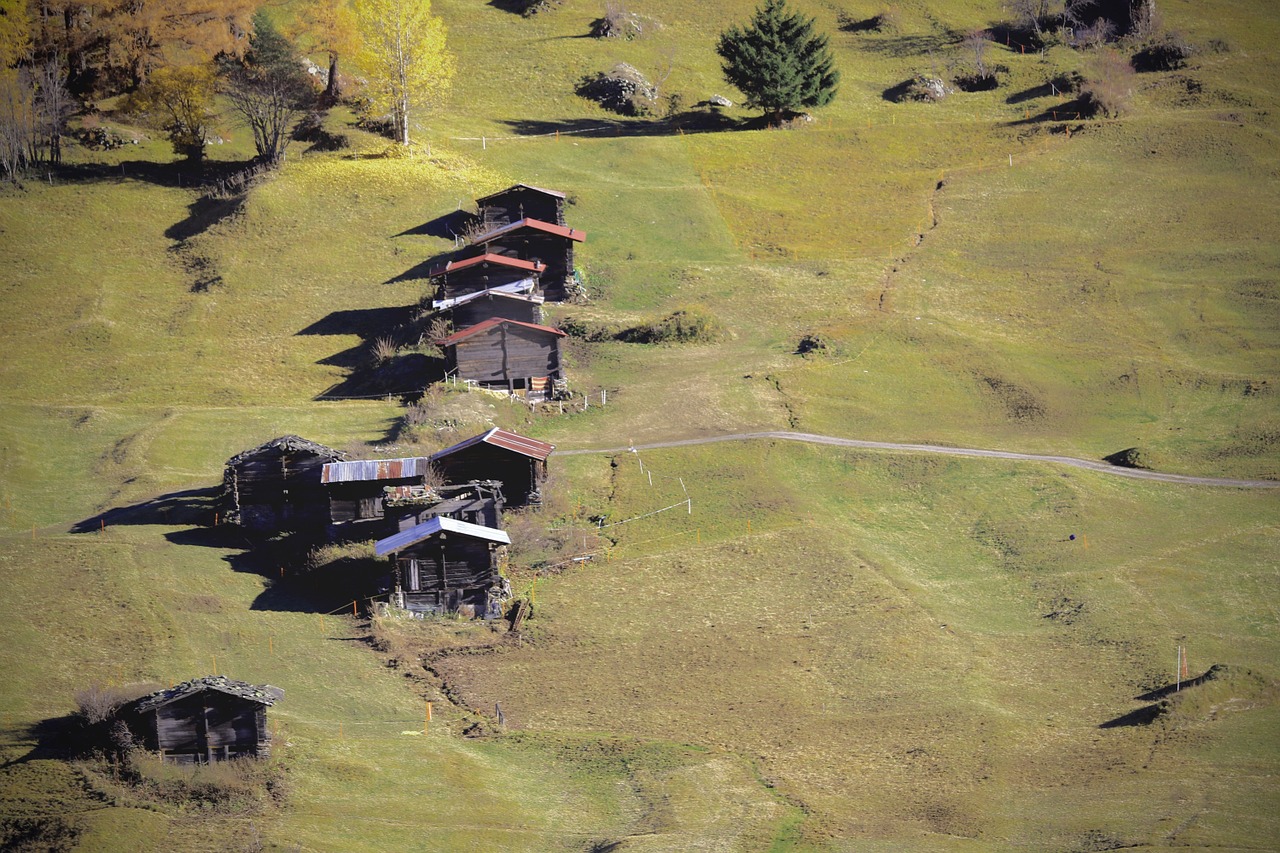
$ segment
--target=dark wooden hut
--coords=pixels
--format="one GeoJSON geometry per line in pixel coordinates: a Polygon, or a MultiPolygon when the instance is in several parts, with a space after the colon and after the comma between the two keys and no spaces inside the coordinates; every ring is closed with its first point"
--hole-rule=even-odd
{"type": "Polygon", "coordinates": [[[436,341],[445,354],[446,373],[487,388],[504,389],[511,393],[518,393],[529,399],[546,399],[557,384],[563,381],[560,341],[567,334],[555,328],[503,318],[492,318],[436,341]]]}
{"type": "Polygon", "coordinates": [[[473,293],[497,289],[513,293],[540,293],[540,277],[546,268],[545,264],[507,254],[485,252],[467,258],[457,259],[431,269],[428,274],[436,289],[436,298],[432,306],[439,309],[447,306],[441,303],[473,293]]]}
{"type": "Polygon", "coordinates": [[[495,227],[528,218],[563,226],[565,225],[565,206],[566,196],[563,192],[533,186],[521,183],[477,200],[480,216],[486,224],[495,227]]]}
{"type": "Polygon", "coordinates": [[[443,516],[437,516],[377,542],[374,549],[378,556],[388,556],[393,560],[394,599],[399,606],[412,611],[437,613],[458,612],[475,617],[499,617],[503,588],[500,572],[501,556],[498,549],[511,543],[509,536],[503,531],[443,516]]]}
{"type": "Polygon", "coordinates": [[[234,456],[226,463],[221,500],[223,519],[257,533],[305,530],[323,531],[328,520],[329,499],[321,480],[324,464],[344,459],[344,453],[294,435],[285,435],[234,456]]]}
{"type": "Polygon", "coordinates": [[[540,296],[506,292],[492,289],[466,295],[443,302],[443,309],[451,319],[455,329],[462,330],[479,324],[489,319],[504,318],[535,325],[541,324],[544,299],[540,296]]]}
{"type": "Polygon", "coordinates": [[[395,459],[338,461],[323,465],[321,480],[327,489],[329,500],[329,536],[333,541],[376,537],[384,533],[384,496],[386,487],[401,486],[423,486],[431,472],[431,461],[424,456],[395,459]]]}
{"type": "Polygon", "coordinates": [[[541,489],[546,477],[548,457],[554,449],[553,445],[497,428],[487,431],[431,455],[432,462],[448,481],[463,482],[475,480],[500,480],[508,507],[541,502],[541,489]]]}
{"type": "Polygon", "coordinates": [[[501,482],[490,480],[428,488],[408,486],[388,487],[385,494],[386,517],[395,530],[404,531],[435,517],[444,516],[495,529],[502,529],[502,515],[505,505],[501,482]]]}
{"type": "Polygon", "coordinates": [[[496,227],[475,237],[472,242],[486,253],[545,263],[545,269],[539,278],[543,294],[549,301],[565,301],[571,292],[574,269],[574,244],[585,241],[585,233],[579,230],[530,218],[526,218],[496,227]]]}
{"type": "Polygon", "coordinates": [[[145,748],[159,753],[162,760],[180,763],[205,763],[245,756],[266,756],[270,747],[270,735],[266,720],[266,709],[284,697],[284,691],[270,685],[258,686],[220,676],[210,676],[189,681],[139,699],[123,712],[129,727],[145,748]]]}

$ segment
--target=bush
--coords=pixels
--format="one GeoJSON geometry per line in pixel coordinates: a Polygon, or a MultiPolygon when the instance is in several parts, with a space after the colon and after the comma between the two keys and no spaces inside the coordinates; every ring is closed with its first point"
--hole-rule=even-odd
{"type": "Polygon", "coordinates": [[[722,339],[724,332],[721,326],[709,312],[699,307],[691,307],[678,310],[659,321],[627,330],[618,336],[620,340],[639,343],[711,343],[722,339]]]}
{"type": "Polygon", "coordinates": [[[1081,89],[1083,101],[1094,113],[1110,117],[1119,116],[1128,110],[1133,91],[1134,70],[1128,59],[1115,50],[1103,49],[1097,54],[1086,73],[1081,89]]]}
{"type": "Polygon", "coordinates": [[[1142,72],[1150,72],[1174,70],[1183,67],[1190,56],[1194,53],[1194,49],[1180,33],[1168,32],[1143,46],[1134,54],[1132,64],[1135,69],[1142,72]]]}

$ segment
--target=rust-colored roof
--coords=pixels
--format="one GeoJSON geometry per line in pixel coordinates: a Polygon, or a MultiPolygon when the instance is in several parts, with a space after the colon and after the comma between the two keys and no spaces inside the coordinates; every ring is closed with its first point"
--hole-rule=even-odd
{"type": "Polygon", "coordinates": [[[486,243],[525,228],[536,230],[562,237],[578,242],[583,242],[585,238],[585,232],[565,226],[561,226],[534,219],[526,218],[497,228],[476,237],[472,240],[473,244],[486,243]]]}
{"type": "Polygon", "coordinates": [[[503,324],[509,324],[562,337],[568,336],[565,332],[551,327],[504,318],[490,318],[478,324],[456,332],[445,338],[434,341],[437,346],[450,346],[479,333],[483,333],[503,324]]]}
{"type": "Polygon", "coordinates": [[[487,432],[470,438],[432,455],[431,459],[435,460],[480,443],[485,443],[522,454],[544,462],[554,450],[554,445],[494,427],[487,432]]]}
{"type": "Polygon", "coordinates": [[[430,270],[427,277],[435,277],[454,272],[484,263],[490,263],[508,267],[540,273],[544,271],[547,266],[543,263],[525,260],[486,252],[480,255],[458,260],[454,260],[430,270]]]}
{"type": "Polygon", "coordinates": [[[477,199],[477,203],[483,206],[484,202],[517,190],[524,189],[530,190],[551,196],[562,200],[566,198],[566,193],[559,191],[535,186],[522,183],[518,183],[508,188],[477,199]]]}

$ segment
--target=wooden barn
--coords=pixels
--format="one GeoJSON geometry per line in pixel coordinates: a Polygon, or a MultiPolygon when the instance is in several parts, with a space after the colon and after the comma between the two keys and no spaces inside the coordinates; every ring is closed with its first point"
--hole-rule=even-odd
{"type": "Polygon", "coordinates": [[[473,244],[482,247],[485,254],[495,254],[545,264],[545,269],[539,278],[544,297],[551,301],[565,301],[569,295],[574,273],[574,244],[585,241],[585,232],[565,226],[526,218],[487,231],[473,238],[473,244]]]}
{"type": "Polygon", "coordinates": [[[355,460],[331,462],[323,466],[321,478],[329,497],[329,535],[332,540],[348,540],[360,538],[371,538],[384,534],[384,495],[386,487],[423,485],[431,472],[431,461],[425,457],[374,460],[355,460]]]}
{"type": "Polygon", "coordinates": [[[444,613],[458,612],[473,617],[493,618],[501,615],[501,602],[504,590],[500,573],[501,558],[500,547],[511,544],[509,536],[503,531],[443,516],[437,516],[377,542],[374,549],[378,556],[388,556],[393,560],[394,598],[398,606],[415,612],[444,613]]]}
{"type": "Polygon", "coordinates": [[[539,325],[542,321],[542,307],[544,300],[541,296],[508,292],[498,289],[490,289],[443,301],[438,306],[451,318],[454,329],[462,330],[479,324],[489,319],[504,318],[530,324],[539,325]]]}
{"type": "Polygon", "coordinates": [[[480,218],[490,227],[497,227],[528,218],[562,226],[566,225],[565,214],[566,195],[562,192],[523,184],[516,185],[477,200],[480,218]]]}
{"type": "Polygon", "coordinates": [[[557,384],[564,380],[560,345],[566,333],[550,327],[503,318],[492,318],[434,342],[444,351],[446,373],[487,388],[504,389],[511,393],[518,393],[529,399],[548,399],[557,384]]]}
{"type": "Polygon", "coordinates": [[[189,681],[139,699],[122,713],[134,735],[148,749],[159,753],[162,760],[179,763],[206,763],[244,756],[267,756],[270,746],[270,736],[266,719],[266,709],[284,697],[284,691],[270,685],[258,686],[220,676],[210,676],[189,681]]]}
{"type": "Polygon", "coordinates": [[[285,435],[234,456],[226,463],[221,501],[223,519],[257,533],[305,530],[323,531],[328,521],[329,497],[322,483],[322,471],[325,464],[344,459],[344,453],[294,435],[285,435]]]}
{"type": "Polygon", "coordinates": [[[422,523],[434,517],[444,516],[495,529],[502,529],[502,515],[505,505],[501,483],[497,481],[473,481],[468,483],[440,486],[432,488],[406,486],[388,487],[385,491],[386,516],[393,529],[403,531],[422,523]]]}
{"type": "Polygon", "coordinates": [[[474,256],[450,261],[429,271],[428,276],[436,288],[436,298],[432,306],[438,309],[445,307],[442,303],[468,294],[497,289],[513,293],[540,293],[540,277],[546,268],[545,264],[532,260],[527,260],[507,254],[486,252],[474,256]]]}
{"type": "Polygon", "coordinates": [[[519,506],[541,502],[541,490],[547,474],[547,459],[554,449],[553,445],[497,428],[485,432],[433,454],[431,461],[450,482],[462,482],[476,480],[500,480],[508,506],[519,506]]]}

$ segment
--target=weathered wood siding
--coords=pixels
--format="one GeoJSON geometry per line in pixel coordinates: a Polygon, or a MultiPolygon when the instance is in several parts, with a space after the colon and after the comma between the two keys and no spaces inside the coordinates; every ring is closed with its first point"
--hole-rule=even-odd
{"type": "Polygon", "coordinates": [[[560,336],[510,324],[503,324],[461,340],[446,349],[447,368],[456,371],[459,377],[492,386],[514,387],[515,381],[535,377],[561,378],[560,336]]]}
{"type": "Polygon", "coordinates": [[[227,468],[224,475],[223,513],[237,515],[240,526],[255,532],[270,533],[292,530],[322,530],[328,518],[328,496],[320,481],[323,465],[336,457],[303,450],[294,451],[277,447],[265,447],[227,468]]]}
{"type": "Polygon", "coordinates": [[[327,486],[329,493],[329,536],[334,541],[377,537],[388,526],[384,504],[384,487],[402,485],[421,485],[422,476],[416,477],[334,483],[327,486]]]}
{"type": "Polygon", "coordinates": [[[518,229],[515,233],[499,237],[484,245],[488,253],[545,263],[546,267],[539,280],[544,297],[549,301],[564,301],[568,296],[567,284],[571,280],[574,267],[574,240],[530,229],[518,229]]]}
{"type": "Polygon", "coordinates": [[[502,491],[508,506],[521,506],[527,504],[532,493],[538,491],[547,471],[545,463],[519,453],[484,443],[479,443],[434,460],[436,466],[449,482],[467,482],[473,480],[496,480],[502,483],[502,491]]]}
{"type": "Polygon", "coordinates": [[[142,724],[147,748],[160,752],[166,760],[182,762],[201,762],[221,760],[242,755],[265,755],[269,748],[269,735],[266,724],[266,708],[259,703],[211,690],[177,700],[146,713],[142,724]]]}
{"type": "Polygon", "coordinates": [[[525,218],[529,218],[562,226],[566,225],[563,199],[527,188],[519,187],[500,193],[485,201],[480,210],[480,215],[485,221],[494,225],[510,224],[525,218]]]}
{"type": "Polygon", "coordinates": [[[541,304],[525,299],[520,299],[502,295],[487,295],[467,302],[454,308],[451,313],[455,330],[461,330],[495,317],[499,317],[524,322],[538,324],[542,323],[541,304]]]}

